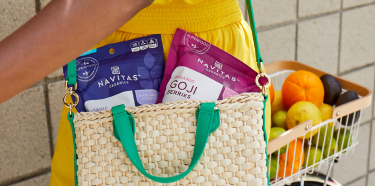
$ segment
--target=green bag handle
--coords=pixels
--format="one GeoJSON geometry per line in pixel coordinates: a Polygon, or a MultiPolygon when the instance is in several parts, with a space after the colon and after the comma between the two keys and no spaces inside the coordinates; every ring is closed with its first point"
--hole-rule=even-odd
{"type": "MultiPolygon", "coordinates": [[[[263,66],[262,68],[263,59],[262,59],[259,47],[258,41],[256,28],[255,23],[253,10],[251,0],[246,0],[248,13],[250,22],[250,26],[252,31],[253,40],[255,47],[256,56],[258,68],[260,70],[262,70],[263,66]]],[[[75,86],[77,82],[76,65],[76,60],[74,60],[67,64],[67,75],[66,80],[68,85],[71,86],[75,86]]]]}
{"type": "Polygon", "coordinates": [[[67,117],[70,123],[71,128],[72,132],[73,141],[74,149],[74,174],[75,186],[78,186],[78,182],[77,173],[78,169],[77,162],[77,157],[78,159],[77,155],[76,150],[77,149],[75,139],[76,134],[75,133],[74,120],[74,115],[73,113],[71,114],[68,113],[67,117]]]}
{"type": "Polygon", "coordinates": [[[184,178],[191,172],[198,162],[203,153],[210,133],[211,133],[217,129],[219,123],[215,123],[215,121],[220,121],[218,108],[215,111],[215,103],[202,103],[197,110],[197,123],[196,136],[193,155],[190,165],[186,171],[178,175],[171,177],[160,177],[154,176],[148,173],[143,166],[139,155],[134,137],[133,127],[134,125],[134,120],[130,113],[125,110],[125,106],[123,105],[116,106],[112,108],[113,122],[113,128],[115,137],[122,143],[123,147],[134,166],[145,176],[151,180],[161,183],[168,183],[175,182],[184,178]]]}
{"type": "Polygon", "coordinates": [[[255,23],[254,15],[253,11],[252,4],[251,0],[246,0],[248,13],[249,17],[250,25],[252,32],[253,40],[255,47],[255,51],[258,67],[259,70],[262,70],[263,66],[262,68],[263,59],[262,59],[259,47],[258,39],[257,34],[255,23]]]}
{"type": "Polygon", "coordinates": [[[66,77],[67,85],[72,86],[76,86],[77,82],[77,76],[76,63],[76,59],[74,59],[74,60],[69,63],[68,62],[67,69],[67,75],[66,77]]]}

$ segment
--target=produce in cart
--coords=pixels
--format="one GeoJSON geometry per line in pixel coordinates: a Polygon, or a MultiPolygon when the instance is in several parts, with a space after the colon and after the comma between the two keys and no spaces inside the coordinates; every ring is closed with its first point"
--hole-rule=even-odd
{"type": "MultiPolygon", "coordinates": [[[[331,119],[333,110],[335,106],[339,106],[354,100],[358,99],[358,95],[352,90],[342,93],[340,83],[333,76],[326,74],[320,77],[308,71],[301,70],[290,74],[285,80],[281,90],[274,90],[274,99],[271,108],[272,118],[271,140],[285,132],[281,129],[289,130],[308,120],[312,120],[312,125],[315,126],[327,120],[331,119]]],[[[279,154],[280,168],[278,176],[283,178],[285,171],[285,176],[289,176],[296,172],[302,167],[309,167],[341,150],[346,148],[352,144],[352,135],[349,128],[344,128],[335,130],[335,122],[330,122],[328,125],[324,125],[312,131],[306,133],[306,135],[299,137],[298,145],[302,146],[301,140],[305,139],[304,144],[305,148],[298,147],[297,152],[288,152],[294,150],[294,141],[290,143],[288,150],[285,146],[272,154],[279,154]],[[303,165],[299,166],[299,164],[292,166],[293,160],[288,160],[285,164],[286,151],[293,157],[293,153],[297,156],[300,151],[303,155],[303,165]],[[286,169],[283,168],[287,163],[286,169]]],[[[341,122],[344,126],[347,123],[357,122],[361,112],[357,112],[349,115],[342,118],[341,122]]]]}
{"type": "Polygon", "coordinates": [[[290,143],[290,147],[289,145],[288,153],[283,153],[285,154],[280,155],[280,168],[281,168],[278,173],[278,177],[283,177],[285,173],[285,176],[289,176],[295,173],[297,173],[302,166],[304,161],[305,156],[304,153],[304,148],[301,140],[297,139],[291,142],[290,143]]]}
{"type": "MultiPolygon", "coordinates": [[[[276,176],[270,180],[270,185],[275,186],[288,185],[296,181],[303,183],[307,175],[312,173],[319,167],[325,163],[329,163],[330,171],[334,161],[344,153],[352,152],[358,143],[357,139],[359,128],[361,110],[369,106],[372,99],[372,94],[370,90],[364,87],[340,78],[325,73],[319,70],[298,62],[290,61],[279,61],[265,66],[273,81],[275,95],[273,103],[271,107],[272,119],[272,127],[279,127],[283,128],[283,112],[288,114],[292,113],[291,108],[301,101],[310,102],[306,105],[315,105],[315,113],[320,113],[322,121],[313,126],[313,121],[314,117],[306,117],[302,119],[301,115],[309,115],[310,109],[300,105],[301,110],[295,109],[300,116],[292,114],[289,116],[299,121],[294,123],[294,127],[287,127],[287,131],[274,140],[269,142],[268,151],[270,162],[275,161],[275,157],[279,162],[279,170],[276,176]],[[301,167],[289,163],[295,161],[287,159],[284,163],[285,156],[297,158],[303,156],[301,167]],[[291,147],[296,140],[300,140],[303,148],[302,152],[290,152],[296,148],[291,147]],[[284,153],[276,157],[275,156],[285,144],[289,144],[288,150],[284,153]],[[310,89],[318,84],[323,84],[323,92],[320,86],[317,92],[310,89]],[[343,102],[338,104],[339,97],[345,98],[343,102]],[[323,98],[318,102],[311,97],[323,98]],[[313,77],[314,81],[310,81],[307,76],[313,77]],[[289,95],[284,99],[284,92],[289,95]],[[289,86],[289,89],[282,89],[289,86]],[[291,105],[290,100],[294,101],[291,105]]],[[[327,176],[331,173],[327,171],[327,176]]]]}
{"type": "MultiPolygon", "coordinates": [[[[339,106],[344,104],[355,100],[359,98],[356,92],[352,90],[350,90],[340,95],[336,103],[336,106],[339,106]]],[[[353,120],[354,114],[350,114],[347,122],[347,116],[344,116],[342,119],[341,124],[346,125],[346,122],[349,127],[353,122],[353,120]]],[[[360,111],[356,111],[358,112],[355,112],[355,117],[354,122],[355,124],[358,120],[360,115],[360,111]]]]}
{"type": "Polygon", "coordinates": [[[278,172],[280,169],[280,168],[277,156],[273,155],[272,155],[270,163],[270,174],[269,172],[270,176],[269,175],[270,179],[274,178],[278,173],[278,172]]]}
{"type": "Polygon", "coordinates": [[[283,110],[279,110],[274,114],[272,115],[271,119],[272,123],[272,127],[278,127],[282,128],[286,130],[288,130],[286,123],[286,120],[287,112],[283,110]]]}
{"type": "MultiPolygon", "coordinates": [[[[321,148],[320,148],[316,146],[311,146],[311,148],[305,148],[304,150],[306,158],[303,164],[304,167],[309,167],[314,165],[315,163],[320,161],[321,159],[322,152],[321,148]]],[[[317,166],[316,164],[315,167],[317,166]]]]}
{"type": "MultiPolygon", "coordinates": [[[[271,128],[270,132],[270,136],[269,140],[273,140],[274,139],[285,132],[286,132],[286,130],[282,128],[278,127],[275,127],[271,128]]],[[[288,145],[283,146],[285,147],[280,148],[279,152],[277,152],[276,150],[275,155],[279,155],[283,154],[287,151],[288,147],[288,145]]]]}
{"type": "Polygon", "coordinates": [[[320,128],[320,131],[318,135],[313,136],[312,141],[313,144],[318,146],[319,147],[323,148],[323,146],[325,146],[330,143],[330,138],[329,138],[332,134],[334,132],[331,126],[329,125],[325,125],[320,128]]]}
{"type": "Polygon", "coordinates": [[[269,89],[269,97],[270,95],[271,105],[273,103],[275,96],[274,88],[273,85],[272,81],[271,81],[269,89]]]}
{"type": "MultiPolygon", "coordinates": [[[[331,119],[332,114],[333,110],[333,107],[331,105],[324,103],[320,106],[320,110],[322,115],[322,121],[327,121],[325,120],[331,119]]],[[[333,127],[333,124],[335,123],[332,122],[328,124],[332,127],[333,127]]]]}
{"type": "Polygon", "coordinates": [[[341,130],[339,129],[336,130],[334,134],[338,143],[338,148],[340,151],[345,149],[352,144],[352,135],[350,131],[350,130],[342,128],[341,130]]]}
{"type": "Polygon", "coordinates": [[[304,70],[300,70],[293,73],[288,76],[285,81],[282,87],[282,97],[285,104],[288,108],[293,107],[291,106],[300,101],[308,101],[314,104],[319,108],[323,102],[324,96],[324,89],[323,84],[319,78],[319,77],[312,73],[304,70]]]}
{"type": "Polygon", "coordinates": [[[324,75],[320,77],[324,87],[324,103],[326,103],[332,106],[335,104],[340,95],[342,91],[340,83],[338,82],[336,78],[331,75],[327,74],[324,75]]]}
{"type": "Polygon", "coordinates": [[[323,158],[329,158],[327,157],[331,156],[339,150],[337,150],[338,148],[338,144],[335,138],[331,139],[331,141],[329,143],[331,144],[327,144],[324,146],[323,153],[323,158]]]}
{"type": "MultiPolygon", "coordinates": [[[[300,101],[296,103],[287,111],[286,123],[289,130],[309,119],[313,120],[313,126],[314,126],[322,122],[322,115],[319,108],[314,104],[310,102],[306,101],[300,101]]],[[[305,138],[309,138],[313,136],[318,133],[318,130],[314,130],[313,132],[310,132],[306,134],[305,138]]],[[[304,139],[304,136],[301,136],[300,139],[304,139]]]]}
{"type": "Polygon", "coordinates": [[[280,110],[287,111],[288,109],[284,104],[282,97],[282,94],[280,90],[276,90],[278,91],[274,91],[274,101],[272,102],[271,109],[271,115],[272,115],[278,111],[280,110]]]}

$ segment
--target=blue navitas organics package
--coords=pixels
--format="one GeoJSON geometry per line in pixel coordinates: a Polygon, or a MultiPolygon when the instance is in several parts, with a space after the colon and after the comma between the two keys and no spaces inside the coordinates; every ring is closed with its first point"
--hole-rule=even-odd
{"type": "MultiPolygon", "coordinates": [[[[162,40],[160,35],[149,36],[123,42],[111,44],[85,52],[84,54],[77,58],[77,88],[76,93],[80,96],[80,101],[76,108],[78,112],[85,111],[94,112],[102,110],[107,110],[114,106],[125,103],[126,107],[137,106],[144,104],[154,104],[156,103],[161,82],[163,78],[165,64],[164,59],[162,40]]],[[[66,77],[67,66],[63,66],[64,73],[66,77]]]]}

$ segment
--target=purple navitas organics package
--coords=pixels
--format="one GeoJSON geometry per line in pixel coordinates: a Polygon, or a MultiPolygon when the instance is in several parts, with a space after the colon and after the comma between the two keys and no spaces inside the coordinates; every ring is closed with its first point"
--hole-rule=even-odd
{"type": "MultiPolygon", "coordinates": [[[[160,35],[153,35],[128,41],[111,44],[95,49],[89,51],[77,58],[77,82],[78,88],[75,93],[79,93],[80,101],[76,108],[79,112],[84,111],[94,112],[102,110],[107,110],[116,105],[123,104],[127,107],[138,106],[144,104],[155,104],[157,100],[160,86],[163,76],[165,66],[162,41],[160,35]]],[[[66,65],[64,68],[64,74],[66,74],[66,65]]]]}
{"type": "MultiPolygon", "coordinates": [[[[228,53],[188,32],[178,29],[174,37],[169,54],[163,80],[160,89],[159,97],[157,103],[163,102],[189,100],[201,100],[214,101],[219,100],[246,92],[262,92],[256,85],[255,80],[258,73],[236,58],[228,53]]],[[[267,84],[267,79],[260,77],[260,84],[267,84]]]]}

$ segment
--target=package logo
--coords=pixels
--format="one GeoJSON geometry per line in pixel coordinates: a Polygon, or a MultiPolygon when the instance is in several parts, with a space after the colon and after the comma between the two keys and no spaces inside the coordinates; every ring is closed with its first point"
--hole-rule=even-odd
{"type": "Polygon", "coordinates": [[[222,70],[223,65],[221,65],[223,64],[217,61],[215,63],[215,67],[221,70],[222,70]]]}
{"type": "Polygon", "coordinates": [[[77,67],[76,65],[77,73],[77,79],[80,81],[86,82],[92,80],[95,76],[98,70],[99,66],[99,64],[97,60],[91,57],[85,57],[87,58],[82,58],[77,61],[77,67]]]}
{"type": "Polygon", "coordinates": [[[204,66],[206,71],[213,74],[218,76],[219,77],[223,79],[227,79],[235,82],[239,80],[235,77],[230,75],[224,71],[222,70],[223,66],[222,63],[221,63],[217,61],[213,65],[201,59],[199,59],[196,61],[204,66]]]}
{"type": "Polygon", "coordinates": [[[206,53],[209,49],[211,45],[211,44],[197,37],[196,36],[189,33],[186,33],[185,36],[185,43],[188,49],[189,50],[198,54],[202,54],[206,53]]]}
{"type": "Polygon", "coordinates": [[[115,66],[111,67],[112,74],[120,74],[120,68],[118,66],[115,66]]]}

